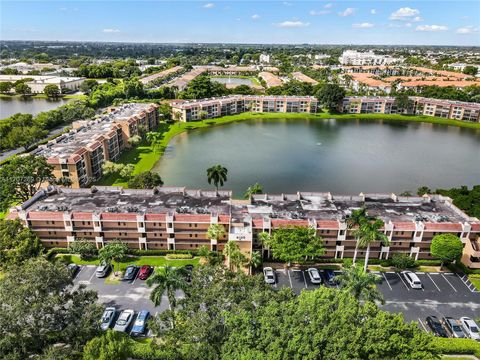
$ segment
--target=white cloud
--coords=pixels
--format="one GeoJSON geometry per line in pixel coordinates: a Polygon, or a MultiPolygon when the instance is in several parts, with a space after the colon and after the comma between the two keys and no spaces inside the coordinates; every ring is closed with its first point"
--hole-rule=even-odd
{"type": "Polygon", "coordinates": [[[374,15],[378,13],[377,12],[376,9],[372,9],[371,8],[370,13],[374,15]]]}
{"type": "Polygon", "coordinates": [[[285,6],[290,6],[293,4],[290,2],[284,1],[283,4],[285,6]]]}
{"type": "Polygon", "coordinates": [[[297,21],[283,21],[285,22],[277,23],[276,25],[277,27],[282,28],[301,28],[306,27],[310,25],[311,24],[307,22],[297,21]]]}
{"type": "Polygon", "coordinates": [[[215,4],[213,3],[208,3],[202,6],[205,7],[203,8],[210,9],[215,7],[215,4]]]}
{"type": "Polygon", "coordinates": [[[397,20],[412,21],[413,18],[419,17],[420,13],[421,12],[417,9],[413,9],[409,7],[403,7],[394,12],[390,15],[390,19],[393,20],[397,20]]]}
{"type": "Polygon", "coordinates": [[[316,16],[328,14],[331,12],[327,10],[322,10],[318,11],[316,10],[312,10],[308,13],[312,16],[316,16]]]}
{"type": "Polygon", "coordinates": [[[355,9],[353,8],[346,8],[344,11],[339,13],[338,15],[344,17],[352,15],[355,13],[355,9]]]}
{"type": "Polygon", "coordinates": [[[415,30],[418,31],[431,32],[444,31],[448,30],[448,27],[443,25],[418,25],[415,30]]]}
{"type": "Polygon", "coordinates": [[[119,29],[109,28],[105,28],[107,29],[103,29],[102,32],[105,33],[119,33],[120,31],[119,29]]]}
{"type": "Polygon", "coordinates": [[[260,15],[256,14],[255,14],[251,16],[251,19],[256,20],[260,19],[260,15]]]}
{"type": "Polygon", "coordinates": [[[374,24],[366,22],[362,23],[360,23],[352,24],[352,27],[355,28],[365,29],[374,27],[374,24]]]}
{"type": "Polygon", "coordinates": [[[477,28],[472,27],[474,26],[464,26],[466,27],[461,27],[457,29],[456,33],[461,34],[469,34],[478,32],[480,30],[477,28]]]}
{"type": "Polygon", "coordinates": [[[327,4],[323,6],[325,7],[323,8],[328,9],[333,7],[333,4],[331,3],[327,3],[327,4]]]}

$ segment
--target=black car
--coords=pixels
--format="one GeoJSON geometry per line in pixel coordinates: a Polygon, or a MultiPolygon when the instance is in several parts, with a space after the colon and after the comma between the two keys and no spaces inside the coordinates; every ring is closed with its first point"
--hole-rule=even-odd
{"type": "Polygon", "coordinates": [[[328,269],[324,271],[325,281],[328,285],[333,286],[337,285],[338,283],[337,279],[335,279],[335,274],[333,270],[328,269]]]}
{"type": "Polygon", "coordinates": [[[432,332],[435,336],[447,338],[448,336],[447,332],[446,331],[436,316],[428,316],[426,319],[426,323],[431,330],[432,332]]]}
{"type": "Polygon", "coordinates": [[[134,265],[131,265],[126,268],[123,279],[126,280],[134,280],[139,270],[139,267],[134,265]]]}

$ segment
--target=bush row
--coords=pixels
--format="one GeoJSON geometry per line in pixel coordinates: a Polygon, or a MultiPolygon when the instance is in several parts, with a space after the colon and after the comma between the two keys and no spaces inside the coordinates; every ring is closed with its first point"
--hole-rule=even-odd
{"type": "MultiPolygon", "coordinates": [[[[198,250],[142,250],[130,249],[127,254],[138,256],[163,256],[176,254],[179,255],[184,255],[188,257],[177,257],[177,259],[190,259],[195,256],[198,256],[198,250]]],[[[45,255],[48,260],[52,259],[54,257],[58,254],[70,254],[73,252],[67,248],[62,248],[56,247],[48,250],[45,255]]],[[[174,257],[169,257],[172,259],[174,257]]]]}
{"type": "Polygon", "coordinates": [[[442,354],[469,354],[477,356],[480,356],[480,343],[472,339],[446,338],[440,338],[434,337],[433,341],[435,348],[442,354]]]}
{"type": "Polygon", "coordinates": [[[167,254],[166,257],[168,259],[192,259],[193,257],[193,255],[191,254],[167,254]]]}

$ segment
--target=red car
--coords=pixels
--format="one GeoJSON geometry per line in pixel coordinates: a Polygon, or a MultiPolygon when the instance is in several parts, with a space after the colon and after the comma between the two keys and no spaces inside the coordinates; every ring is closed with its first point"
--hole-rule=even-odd
{"type": "Polygon", "coordinates": [[[138,278],[142,280],[145,280],[151,275],[153,271],[153,267],[148,265],[144,265],[140,267],[138,278]]]}

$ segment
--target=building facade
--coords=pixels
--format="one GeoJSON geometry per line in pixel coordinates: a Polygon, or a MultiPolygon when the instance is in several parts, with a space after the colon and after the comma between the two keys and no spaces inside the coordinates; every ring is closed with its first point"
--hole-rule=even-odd
{"type": "Polygon", "coordinates": [[[102,166],[105,161],[118,161],[121,152],[128,146],[128,140],[132,137],[141,133],[155,129],[158,125],[158,115],[157,111],[158,105],[154,104],[133,103],[123,105],[98,119],[89,121],[77,122],[72,130],[50,141],[46,145],[41,145],[31,153],[45,157],[48,163],[54,166],[53,175],[57,178],[67,178],[71,180],[73,188],[83,187],[100,178],[102,174],[102,166]]]}
{"type": "MultiPolygon", "coordinates": [[[[413,106],[407,111],[412,114],[431,116],[473,122],[480,122],[480,104],[476,103],[463,102],[439,99],[434,99],[419,97],[410,97],[413,106]]],[[[345,97],[341,107],[341,112],[346,113],[368,113],[391,114],[395,114],[399,111],[396,106],[394,97],[345,97]]]]}
{"type": "Polygon", "coordinates": [[[78,91],[81,85],[85,80],[85,78],[79,77],[60,77],[56,76],[36,75],[0,75],[0,82],[13,82],[25,79],[30,79],[25,83],[30,87],[32,94],[43,93],[46,85],[57,85],[62,93],[78,91]]]}
{"type": "MultiPolygon", "coordinates": [[[[120,240],[133,249],[144,249],[195,250],[204,245],[215,251],[222,251],[227,241],[236,241],[244,253],[249,254],[254,250],[263,250],[265,256],[269,256],[269,249],[264,249],[258,240],[262,232],[270,233],[279,227],[302,226],[313,228],[322,239],[325,247],[325,258],[352,258],[357,244],[352,229],[348,228],[347,221],[353,210],[365,207],[369,215],[382,219],[384,223],[382,230],[391,242],[387,247],[377,242],[371,246],[370,258],[387,259],[394,254],[406,254],[416,259],[431,259],[430,246],[433,237],[439,234],[452,233],[458,236],[465,245],[463,258],[466,264],[473,268],[480,268],[480,221],[467,215],[453,205],[451,199],[440,195],[427,195],[420,197],[405,197],[392,194],[361,194],[354,196],[339,196],[328,193],[299,192],[295,194],[270,195],[266,194],[254,195],[248,200],[232,200],[230,191],[208,191],[166,187],[149,190],[123,189],[119,187],[93,187],[89,189],[75,189],[51,187],[38,192],[32,199],[10,210],[9,218],[18,218],[38,235],[45,247],[66,247],[73,242],[83,239],[91,242],[99,248],[115,240],[120,240]],[[217,240],[208,238],[207,231],[210,224],[222,224],[226,231],[225,237],[217,240]]],[[[359,258],[366,256],[361,248],[358,253],[359,258]]]]}
{"type": "Polygon", "coordinates": [[[377,55],[372,51],[363,52],[359,52],[354,50],[345,50],[339,58],[340,65],[352,65],[356,66],[373,65],[389,65],[403,62],[403,59],[398,58],[394,58],[390,56],[386,55],[377,55]]]}

